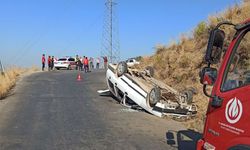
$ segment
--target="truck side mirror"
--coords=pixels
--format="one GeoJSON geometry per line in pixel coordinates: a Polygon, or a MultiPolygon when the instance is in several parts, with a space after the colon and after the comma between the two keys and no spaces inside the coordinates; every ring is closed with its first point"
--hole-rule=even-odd
{"type": "Polygon", "coordinates": [[[206,62],[210,63],[211,64],[217,64],[220,60],[222,52],[223,45],[224,41],[225,35],[224,31],[221,30],[217,28],[215,29],[213,29],[210,33],[210,38],[209,36],[208,44],[205,57],[206,62]]]}
{"type": "Polygon", "coordinates": [[[214,85],[215,82],[217,77],[217,69],[208,67],[204,67],[200,73],[200,80],[201,84],[206,85],[214,85]]]}

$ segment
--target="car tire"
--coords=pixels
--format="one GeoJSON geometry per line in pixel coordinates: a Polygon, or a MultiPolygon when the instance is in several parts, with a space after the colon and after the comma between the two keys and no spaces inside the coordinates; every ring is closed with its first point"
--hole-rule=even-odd
{"type": "Polygon", "coordinates": [[[57,70],[61,69],[57,67],[56,67],[57,70]]]}
{"type": "Polygon", "coordinates": [[[119,77],[123,75],[125,73],[127,73],[128,69],[127,63],[123,61],[121,62],[119,62],[117,66],[117,76],[119,77]]]}
{"type": "Polygon", "coordinates": [[[150,107],[154,107],[157,103],[158,102],[160,101],[161,95],[161,91],[159,87],[156,87],[152,88],[148,96],[148,103],[150,107]]]}
{"type": "Polygon", "coordinates": [[[154,75],[154,68],[152,66],[148,66],[145,68],[146,72],[146,73],[149,77],[153,77],[154,75]]]}
{"type": "Polygon", "coordinates": [[[71,70],[71,66],[69,65],[67,69],[67,70],[71,70]]]}
{"type": "Polygon", "coordinates": [[[193,99],[193,96],[194,92],[190,89],[186,89],[188,90],[184,90],[180,92],[181,94],[185,96],[185,101],[187,104],[191,104],[193,99]]]}
{"type": "Polygon", "coordinates": [[[192,94],[197,94],[198,93],[197,89],[193,87],[189,87],[188,90],[190,90],[194,93],[192,94]]]}

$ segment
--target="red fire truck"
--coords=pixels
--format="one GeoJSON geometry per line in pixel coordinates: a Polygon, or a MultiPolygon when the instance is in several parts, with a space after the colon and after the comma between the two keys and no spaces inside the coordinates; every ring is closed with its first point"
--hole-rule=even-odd
{"type": "Polygon", "coordinates": [[[205,60],[208,65],[201,70],[200,74],[200,80],[203,85],[204,94],[209,97],[209,102],[203,136],[204,137],[197,142],[197,150],[222,150],[226,149],[233,150],[250,150],[250,18],[247,20],[239,24],[235,24],[226,21],[220,23],[210,32],[210,36],[208,41],[207,50],[205,56],[205,60]],[[235,30],[235,34],[226,36],[222,28],[227,25],[232,26],[235,30]],[[226,51],[223,46],[225,37],[228,39],[231,38],[232,40],[226,51]],[[212,86],[212,91],[209,92],[208,86],[212,86]],[[217,71],[216,67],[219,68],[217,71]]]}

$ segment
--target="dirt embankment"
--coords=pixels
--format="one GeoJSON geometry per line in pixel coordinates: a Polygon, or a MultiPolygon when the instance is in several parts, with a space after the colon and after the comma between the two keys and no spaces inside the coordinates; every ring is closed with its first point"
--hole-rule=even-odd
{"type": "MultiPolygon", "coordinates": [[[[226,9],[226,10],[220,13],[209,16],[207,21],[202,21],[194,28],[192,36],[188,36],[184,34],[180,37],[179,41],[170,44],[166,46],[164,45],[159,45],[156,47],[156,51],[154,55],[149,57],[143,57],[140,67],[144,68],[145,66],[152,65],[155,69],[155,74],[156,78],[162,80],[167,84],[179,90],[188,87],[194,87],[198,90],[198,94],[194,96],[194,102],[198,107],[198,114],[196,118],[187,122],[186,125],[190,128],[194,129],[201,132],[203,130],[203,126],[205,118],[205,113],[207,109],[208,98],[204,96],[202,90],[202,86],[199,82],[199,72],[201,68],[205,65],[204,58],[204,54],[206,49],[209,33],[213,27],[223,20],[227,20],[232,22],[237,23],[241,22],[250,17],[250,0],[244,0],[242,3],[226,9]]],[[[227,27],[222,27],[227,35],[225,45],[227,47],[235,31],[231,28],[227,27]]]]}
{"type": "Polygon", "coordinates": [[[8,69],[7,68],[6,72],[3,73],[5,74],[0,74],[0,100],[6,97],[11,89],[15,86],[16,82],[20,75],[33,73],[34,72],[38,71],[37,67],[25,68],[12,67],[8,69]]]}

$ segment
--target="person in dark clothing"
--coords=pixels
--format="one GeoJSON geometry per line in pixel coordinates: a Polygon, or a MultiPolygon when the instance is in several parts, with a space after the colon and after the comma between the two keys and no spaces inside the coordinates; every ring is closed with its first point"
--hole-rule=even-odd
{"type": "Polygon", "coordinates": [[[77,61],[78,69],[80,72],[82,69],[82,63],[80,57],[77,61]]]}
{"type": "Polygon", "coordinates": [[[52,56],[51,61],[51,70],[55,69],[54,68],[54,56],[52,56]]]}
{"type": "Polygon", "coordinates": [[[78,61],[79,63],[79,56],[77,54],[75,59],[76,67],[75,69],[78,70],[79,66],[78,61]]]}

